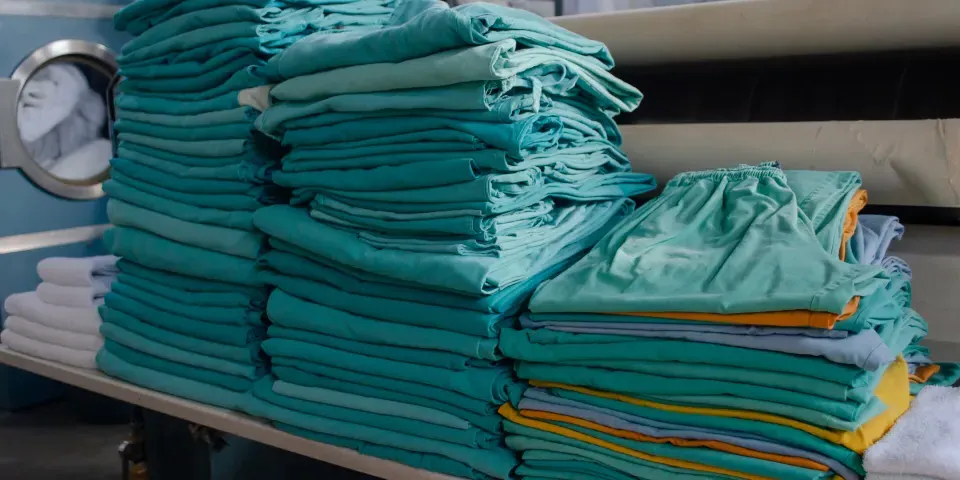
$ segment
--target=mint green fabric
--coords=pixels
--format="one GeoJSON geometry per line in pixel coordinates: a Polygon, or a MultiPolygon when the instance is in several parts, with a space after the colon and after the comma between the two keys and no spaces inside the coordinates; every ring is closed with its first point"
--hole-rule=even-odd
{"type": "Polygon", "coordinates": [[[117,200],[185,221],[250,231],[254,230],[253,221],[253,211],[233,211],[199,207],[179,202],[148,193],[111,179],[103,183],[103,189],[113,200],[117,200]]]}
{"type": "Polygon", "coordinates": [[[544,475],[549,472],[555,474],[557,478],[567,478],[563,472],[575,472],[580,475],[586,475],[591,479],[593,474],[599,478],[607,478],[614,480],[642,478],[654,480],[670,480],[674,479],[693,480],[702,480],[706,478],[733,478],[728,476],[722,476],[647,462],[642,467],[638,464],[621,458],[631,458],[624,455],[620,458],[575,448],[570,446],[521,435],[511,435],[507,437],[508,446],[522,453],[523,462],[517,471],[519,475],[525,473],[544,475]]]}
{"type": "Polygon", "coordinates": [[[141,112],[133,110],[117,110],[118,119],[146,124],[184,128],[243,123],[253,123],[260,113],[250,107],[244,106],[228,110],[215,111],[193,115],[176,115],[141,112]]]}
{"type": "Polygon", "coordinates": [[[559,237],[553,246],[521,257],[505,259],[380,250],[367,245],[357,239],[355,234],[333,228],[311,219],[306,213],[287,206],[273,206],[259,210],[255,215],[255,225],[264,232],[316,254],[361,270],[437,289],[460,292],[476,296],[492,294],[526,279],[530,276],[568,259],[589,247],[633,208],[633,202],[627,199],[590,205],[583,212],[583,221],[566,235],[559,237]]]}
{"type": "Polygon", "coordinates": [[[168,286],[175,289],[198,293],[239,293],[259,305],[266,305],[268,291],[262,287],[251,287],[229,282],[223,282],[191,276],[153,268],[127,260],[121,258],[117,263],[117,268],[123,273],[148,281],[153,285],[159,284],[168,286]]]}
{"type": "MultiPolygon", "coordinates": [[[[280,275],[271,271],[261,271],[261,277],[265,283],[277,286],[281,290],[309,301],[298,301],[291,296],[275,293],[273,312],[282,315],[286,318],[311,316],[314,312],[324,314],[316,319],[329,317],[352,320],[354,316],[362,317],[358,322],[368,319],[379,319],[398,324],[396,328],[384,327],[395,333],[405,330],[429,335],[410,346],[432,345],[437,349],[446,350],[474,357],[494,360],[500,358],[494,354],[495,339],[500,324],[507,316],[499,314],[490,314],[469,310],[448,308],[424,303],[409,302],[348,293],[325,284],[298,277],[280,275]],[[403,326],[426,327],[414,329],[402,329],[403,326]],[[445,348],[441,348],[448,340],[452,342],[445,348]],[[442,330],[434,335],[434,330],[442,330]],[[447,335],[443,331],[454,333],[447,335]]],[[[409,337],[396,337],[396,342],[409,337]]]]}
{"type": "MultiPolygon", "coordinates": [[[[408,347],[430,351],[449,352],[469,358],[489,360],[498,360],[502,358],[497,349],[497,340],[493,338],[485,338],[467,335],[443,329],[405,324],[387,319],[385,321],[366,316],[352,314],[324,305],[303,300],[288,293],[282,287],[273,291],[267,304],[267,314],[274,324],[289,328],[312,331],[345,339],[374,344],[408,347]]],[[[357,303],[369,302],[362,298],[356,298],[357,303]]],[[[382,308],[390,308],[393,304],[382,304],[382,308]]],[[[410,318],[415,318],[415,312],[411,312],[410,318]]]]}
{"type": "Polygon", "coordinates": [[[731,169],[683,173],[672,179],[658,198],[644,205],[612,231],[580,262],[539,288],[529,304],[533,312],[655,312],[660,311],[703,312],[723,314],[793,310],[841,313],[853,297],[869,295],[889,282],[886,273],[879,267],[846,264],[824,251],[806,215],[802,215],[784,174],[776,165],[766,164],[757,167],[743,166],[731,169]],[[779,271],[805,272],[784,284],[779,271]],[[677,258],[670,253],[679,250],[698,253],[677,258]],[[775,272],[756,265],[780,265],[775,272]],[[712,272],[704,283],[704,272],[712,272]],[[704,242],[706,238],[723,240],[704,242]]]}
{"type": "Polygon", "coordinates": [[[189,193],[173,190],[129,177],[114,169],[111,173],[111,179],[134,189],[165,199],[195,207],[202,208],[219,209],[232,212],[250,212],[262,207],[266,204],[275,203],[276,198],[268,188],[256,187],[250,189],[250,194],[217,194],[189,193]]]}
{"type": "Polygon", "coordinates": [[[517,463],[513,453],[503,448],[489,449],[472,448],[451,443],[354,423],[301,413],[255,398],[248,405],[249,411],[253,414],[273,421],[291,425],[321,433],[340,435],[357,440],[420,452],[442,455],[464,463],[491,476],[503,479],[508,478],[517,463]]]}
{"type": "MultiPolygon", "coordinates": [[[[115,104],[117,108],[149,113],[176,115],[185,115],[206,113],[234,109],[240,107],[238,96],[236,92],[228,92],[221,95],[199,101],[173,100],[167,98],[144,95],[136,95],[129,93],[118,95],[115,104]]],[[[167,65],[156,65],[149,68],[161,69],[167,68],[167,65]]]]}
{"type": "Polygon", "coordinates": [[[208,383],[180,377],[135,365],[118,357],[105,349],[101,349],[97,356],[97,363],[100,369],[106,374],[143,387],[176,396],[232,410],[249,411],[248,406],[252,398],[248,393],[240,393],[208,383]]]}
{"type": "Polygon", "coordinates": [[[190,222],[156,212],[152,210],[123,202],[117,199],[111,199],[107,205],[108,217],[113,225],[135,228],[155,234],[177,242],[249,259],[256,259],[265,241],[264,236],[256,232],[190,222]]]}
{"type": "Polygon", "coordinates": [[[116,276],[118,282],[172,301],[190,305],[221,307],[246,308],[252,307],[261,309],[266,306],[262,302],[253,300],[249,296],[236,292],[202,292],[190,291],[159,283],[127,273],[121,273],[116,276]]]}
{"type": "Polygon", "coordinates": [[[399,362],[354,354],[330,348],[292,340],[273,338],[268,338],[262,345],[263,350],[272,357],[284,357],[341,368],[347,370],[413,382],[450,390],[489,403],[501,403],[521,394],[521,386],[513,377],[512,372],[505,368],[474,369],[462,371],[457,371],[399,362]]]}
{"type": "Polygon", "coordinates": [[[111,290],[116,293],[138,301],[153,308],[166,311],[173,314],[213,323],[232,325],[248,325],[257,326],[261,325],[262,310],[249,307],[227,307],[195,305],[172,301],[156,293],[140,289],[128,284],[118,283],[111,290]]]}
{"type": "Polygon", "coordinates": [[[856,172],[826,172],[802,170],[786,170],[785,174],[788,185],[794,192],[798,206],[807,217],[818,239],[826,252],[833,257],[838,258],[842,240],[843,227],[850,201],[862,184],[860,174],[856,172]]]}
{"type": "Polygon", "coordinates": [[[257,187],[253,187],[249,182],[223,180],[188,178],[178,177],[133,161],[122,158],[115,158],[110,161],[112,169],[128,177],[176,191],[197,194],[244,194],[249,195],[258,191],[257,187]]]}
{"type": "Polygon", "coordinates": [[[910,385],[911,395],[917,395],[925,387],[929,385],[944,386],[952,387],[957,386],[960,381],[960,364],[956,363],[937,363],[941,367],[939,371],[932,376],[928,381],[922,384],[911,382],[910,385]]]}
{"type": "Polygon", "coordinates": [[[689,426],[740,432],[761,436],[791,446],[820,453],[834,459],[863,475],[862,457],[852,450],[791,427],[759,421],[725,417],[673,412],[651,408],[560,389],[549,389],[550,393],[560,397],[622,412],[648,419],[689,426]]]}
{"type": "Polygon", "coordinates": [[[278,394],[303,400],[372,413],[391,416],[395,416],[460,430],[466,430],[471,427],[468,422],[442,411],[428,408],[370,397],[366,397],[324,388],[302,386],[292,383],[281,381],[272,383],[273,391],[278,394]]]}
{"type": "Polygon", "coordinates": [[[250,390],[254,384],[252,380],[237,376],[175,362],[141,352],[124,346],[108,339],[103,348],[111,354],[133,365],[171,375],[188,379],[237,392],[245,392],[250,390]]]}
{"type": "Polygon", "coordinates": [[[272,166],[246,162],[240,162],[227,165],[209,166],[190,166],[143,154],[121,146],[118,150],[119,157],[144,165],[150,168],[179,178],[235,181],[259,184],[266,183],[272,176],[272,166]]]}
{"type": "Polygon", "coordinates": [[[237,346],[220,343],[197,338],[156,327],[141,321],[132,316],[106,306],[101,306],[99,310],[104,322],[115,325],[132,333],[162,344],[200,354],[224,359],[243,364],[261,365],[262,361],[259,354],[259,344],[254,342],[243,346],[237,346]]]}
{"type": "Polygon", "coordinates": [[[185,127],[157,125],[126,119],[120,119],[115,122],[115,131],[122,133],[132,133],[166,139],[185,141],[214,140],[225,140],[252,137],[253,122],[242,122],[226,124],[185,127]]]}
{"type": "Polygon", "coordinates": [[[266,373],[263,367],[253,365],[249,363],[244,364],[210,356],[199,354],[157,342],[136,334],[117,325],[108,323],[104,323],[101,327],[101,333],[105,338],[132,349],[170,361],[207,369],[231,375],[235,375],[252,380],[259,378],[266,373]]]}
{"type": "Polygon", "coordinates": [[[294,367],[279,365],[272,365],[272,372],[278,379],[303,386],[327,388],[354,394],[417,405],[442,411],[464,420],[486,432],[497,433],[501,432],[501,417],[494,411],[495,405],[486,407],[487,413],[479,413],[463,408],[459,405],[452,405],[432,397],[421,396],[428,392],[424,392],[419,395],[405,393],[366,385],[348,380],[341,380],[307,372],[294,367]]]}
{"type": "Polygon", "coordinates": [[[266,328],[262,326],[232,325],[214,323],[168,313],[111,291],[105,297],[105,304],[110,310],[124,313],[156,327],[200,339],[240,347],[255,348],[266,336],[266,328]]]}
{"type": "Polygon", "coordinates": [[[114,227],[105,232],[103,242],[107,249],[116,255],[155,269],[184,274],[206,279],[252,287],[261,286],[255,261],[174,242],[140,230],[126,227],[114,227]]]}
{"type": "Polygon", "coordinates": [[[561,461],[555,460],[539,463],[532,463],[525,460],[516,470],[517,475],[529,480],[544,480],[548,479],[577,480],[584,476],[601,480],[630,480],[631,478],[612,469],[603,467],[593,462],[561,461]]]}
{"type": "Polygon", "coordinates": [[[311,331],[284,327],[274,324],[268,328],[268,335],[272,338],[279,338],[300,341],[345,351],[351,353],[401,362],[436,367],[451,370],[461,371],[471,368],[491,368],[494,364],[490,361],[480,360],[447,352],[360,342],[326,335],[311,331]]]}
{"type": "Polygon", "coordinates": [[[291,434],[328,444],[356,450],[365,455],[386,459],[407,465],[412,467],[445,474],[460,478],[467,478],[473,480],[485,480],[493,478],[465,464],[444,456],[429,453],[417,452],[365,442],[339,436],[324,434],[278,422],[273,422],[276,428],[291,434]]]}
{"type": "Polygon", "coordinates": [[[265,402],[308,415],[323,418],[329,418],[365,426],[384,429],[389,431],[476,448],[491,448],[500,440],[495,436],[474,428],[454,428],[388,414],[370,412],[348,406],[329,404],[286,394],[289,392],[302,394],[306,391],[317,390],[285,384],[290,387],[278,386],[269,376],[257,382],[253,389],[254,396],[265,402]]]}

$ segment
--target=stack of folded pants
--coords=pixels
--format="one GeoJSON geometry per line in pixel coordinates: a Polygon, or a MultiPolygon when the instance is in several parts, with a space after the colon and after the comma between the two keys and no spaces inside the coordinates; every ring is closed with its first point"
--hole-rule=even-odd
{"type": "Polygon", "coordinates": [[[657,198],[647,203],[607,235],[585,258],[539,288],[529,303],[531,313],[521,319],[523,330],[503,329],[499,348],[517,362],[517,375],[531,383],[519,402],[502,405],[508,446],[523,454],[517,476],[540,478],[571,472],[603,478],[696,478],[859,479],[864,473],[862,455],[906,410],[909,404],[908,368],[901,352],[927,333],[925,321],[909,307],[909,269],[896,260],[883,261],[887,244],[864,249],[858,213],[867,201],[856,172],[783,171],[775,163],[677,175],[657,198]]]}
{"type": "Polygon", "coordinates": [[[452,9],[439,2],[399,3],[390,24],[374,34],[313,39],[293,45],[259,71],[277,85],[247,93],[253,104],[267,106],[257,126],[291,148],[274,180],[292,190],[291,205],[269,207],[256,212],[255,225],[269,236],[271,251],[263,256],[266,283],[276,286],[266,306],[271,325],[262,349],[270,356],[274,378],[259,382],[254,390],[259,409],[251,411],[289,432],[422,468],[466,478],[508,478],[517,464],[515,455],[503,446],[499,403],[519,400],[520,386],[498,350],[498,330],[513,324],[535,286],[568,266],[634,208],[629,196],[651,191],[655,182],[647,175],[630,173],[611,115],[638,105],[640,93],[607,73],[612,63],[605,46],[561,29],[530,13],[484,4],[470,4],[452,9]]]}
{"type": "Polygon", "coordinates": [[[51,257],[40,261],[37,266],[37,272],[42,281],[35,291],[14,294],[5,299],[4,308],[7,314],[0,337],[0,342],[15,351],[81,368],[96,369],[96,355],[105,342],[100,333],[101,319],[97,309],[103,302],[104,295],[108,293],[115,278],[117,258],[112,255],[82,258],[51,257]]]}
{"type": "Polygon", "coordinates": [[[104,239],[114,253],[123,257],[118,282],[103,307],[105,347],[98,356],[99,367],[105,372],[137,384],[211,404],[242,410],[247,393],[268,370],[258,347],[266,332],[263,317],[268,291],[258,275],[256,262],[264,247],[264,236],[255,230],[252,217],[258,208],[287,199],[269,180],[279,158],[279,145],[254,131],[255,111],[237,101],[240,90],[264,84],[252,71],[286,47],[310,35],[379,27],[392,10],[390,1],[345,1],[326,7],[324,2],[299,1],[139,0],[119,11],[115,19],[118,28],[138,35],[124,47],[118,61],[123,78],[116,101],[118,153],[112,164],[112,178],[104,187],[111,198],[107,208],[114,227],[104,239]]]}

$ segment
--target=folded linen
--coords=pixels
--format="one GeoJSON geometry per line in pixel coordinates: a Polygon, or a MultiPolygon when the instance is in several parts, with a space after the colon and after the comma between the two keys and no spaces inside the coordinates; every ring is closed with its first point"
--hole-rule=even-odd
{"type": "Polygon", "coordinates": [[[104,347],[105,351],[130,364],[147,369],[224,388],[234,392],[247,392],[253,387],[254,381],[243,377],[177,362],[145,353],[136,349],[130,348],[107,339],[104,347]]]}
{"type": "Polygon", "coordinates": [[[99,335],[99,331],[102,321],[96,307],[83,308],[55,306],[41,301],[36,292],[25,292],[11,295],[4,301],[4,309],[8,315],[21,317],[54,329],[90,335],[99,335]]]}
{"type": "Polygon", "coordinates": [[[192,178],[181,178],[130,160],[122,158],[115,158],[111,160],[112,168],[127,177],[173,190],[179,192],[197,194],[216,194],[251,195],[260,190],[246,182],[235,180],[202,179],[192,178]]]}
{"type": "MultiPolygon", "coordinates": [[[[126,93],[117,97],[116,107],[120,109],[126,109],[148,113],[166,114],[170,115],[174,114],[187,115],[234,109],[240,107],[237,94],[232,91],[216,97],[199,101],[174,100],[161,97],[156,97],[126,93]]],[[[167,66],[153,66],[157,68],[164,68],[167,66]]]]}
{"type": "MultiPolygon", "coordinates": [[[[178,290],[182,290],[193,293],[222,293],[239,294],[249,298],[257,305],[265,305],[268,291],[261,286],[246,286],[231,282],[222,282],[151,268],[141,264],[122,259],[116,264],[121,273],[136,277],[149,282],[152,286],[146,290],[152,290],[155,285],[165,285],[178,290]]],[[[188,303],[207,304],[203,302],[186,302],[188,303]]]]}
{"type": "Polygon", "coordinates": [[[15,351],[36,357],[57,362],[76,367],[88,369],[97,369],[96,359],[97,351],[74,349],[37,340],[21,335],[10,329],[4,329],[0,334],[0,343],[15,351]]]}
{"type": "Polygon", "coordinates": [[[52,257],[41,260],[37,265],[37,272],[42,281],[58,285],[83,287],[94,286],[101,287],[105,281],[96,277],[114,275],[117,271],[114,265],[118,259],[116,256],[109,255],[84,258],[74,258],[52,257]]]}
{"type": "Polygon", "coordinates": [[[233,212],[249,213],[268,204],[276,203],[277,198],[274,192],[268,188],[253,186],[245,194],[210,194],[182,192],[165,188],[124,175],[118,171],[112,171],[111,180],[137,190],[175,202],[189,205],[193,207],[211,209],[218,209],[233,212]]]}
{"type": "Polygon", "coordinates": [[[23,337],[48,344],[56,345],[72,349],[96,352],[103,346],[103,336],[68,331],[52,328],[40,323],[34,322],[24,318],[10,315],[4,320],[3,328],[11,331],[23,337]]]}
{"type": "Polygon", "coordinates": [[[860,215],[856,232],[848,243],[848,250],[851,255],[847,261],[868,264],[879,265],[884,261],[888,249],[893,240],[898,240],[902,238],[904,233],[904,227],[897,217],[878,215],[860,215]]]}
{"type": "Polygon", "coordinates": [[[232,211],[213,208],[198,207],[151,194],[112,179],[104,182],[103,189],[111,198],[117,200],[169,216],[181,219],[185,221],[250,231],[254,230],[253,223],[253,211],[236,210],[232,211]]]}
{"type": "Polygon", "coordinates": [[[118,156],[144,165],[155,170],[180,178],[232,181],[238,181],[258,184],[262,184],[268,181],[272,175],[271,170],[275,167],[246,161],[226,165],[210,166],[193,166],[169,161],[138,152],[125,147],[119,149],[118,156]]]}
{"type": "Polygon", "coordinates": [[[169,300],[189,305],[235,308],[250,308],[261,309],[265,307],[264,302],[240,292],[222,291],[212,291],[200,292],[187,290],[166,284],[161,284],[151,280],[128,273],[122,273],[117,276],[118,283],[165,298],[169,300]]]}
{"type": "Polygon", "coordinates": [[[913,401],[909,410],[897,422],[886,436],[870,448],[864,455],[864,465],[868,473],[868,478],[874,474],[901,475],[906,474],[944,479],[957,478],[960,474],[960,459],[956,454],[956,447],[960,442],[960,429],[956,428],[960,412],[960,389],[946,387],[930,386],[922,390],[913,401]]]}
{"type": "Polygon", "coordinates": [[[40,300],[45,303],[56,306],[83,308],[90,308],[95,307],[106,293],[110,291],[110,285],[116,277],[114,276],[104,276],[98,278],[94,285],[83,287],[67,287],[47,282],[43,282],[38,285],[36,292],[40,300]]]}

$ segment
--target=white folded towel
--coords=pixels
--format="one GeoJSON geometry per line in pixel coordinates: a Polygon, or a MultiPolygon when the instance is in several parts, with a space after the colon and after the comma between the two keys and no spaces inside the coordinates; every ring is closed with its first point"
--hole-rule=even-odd
{"type": "Polygon", "coordinates": [[[876,474],[891,475],[900,478],[907,475],[947,480],[960,479],[960,388],[929,386],[923,389],[913,401],[910,408],[881,440],[867,450],[864,456],[864,466],[870,478],[877,478],[876,474]]]}
{"type": "Polygon", "coordinates": [[[17,316],[10,316],[5,319],[3,327],[29,339],[78,350],[83,350],[96,352],[103,347],[104,341],[102,336],[74,332],[52,328],[17,316]]]}
{"type": "MultiPolygon", "coordinates": [[[[110,291],[108,283],[98,283],[98,285],[83,287],[71,287],[58,285],[46,282],[42,282],[37,288],[37,294],[41,301],[48,304],[57,306],[72,307],[90,308],[98,305],[98,301],[102,302],[103,296],[110,291]]],[[[115,277],[100,277],[104,279],[115,279],[115,277]]]]}
{"type": "Polygon", "coordinates": [[[41,260],[37,266],[37,273],[43,281],[63,286],[93,286],[96,282],[103,283],[103,280],[96,277],[115,275],[118,271],[115,265],[118,257],[108,255],[103,256],[80,258],[52,257],[41,260]]]}
{"type": "Polygon", "coordinates": [[[29,355],[86,369],[97,369],[96,356],[98,352],[72,349],[35,340],[22,336],[11,330],[4,329],[0,334],[0,342],[15,351],[29,355]]]}
{"type": "Polygon", "coordinates": [[[9,296],[4,303],[4,307],[8,315],[19,316],[55,329],[63,330],[93,335],[99,335],[99,330],[102,320],[96,307],[85,308],[67,307],[50,305],[41,301],[35,292],[25,292],[9,296]]]}

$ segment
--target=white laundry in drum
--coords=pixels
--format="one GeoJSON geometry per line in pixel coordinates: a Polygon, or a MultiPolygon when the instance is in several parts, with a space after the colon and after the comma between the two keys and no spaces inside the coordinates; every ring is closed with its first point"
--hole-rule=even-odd
{"type": "Polygon", "coordinates": [[[86,76],[78,67],[65,63],[56,63],[44,67],[31,77],[24,86],[18,102],[18,126],[24,146],[35,162],[55,176],[66,179],[82,179],[94,176],[106,170],[110,157],[110,142],[104,138],[102,132],[107,120],[106,107],[103,97],[91,88],[86,76]]]}

